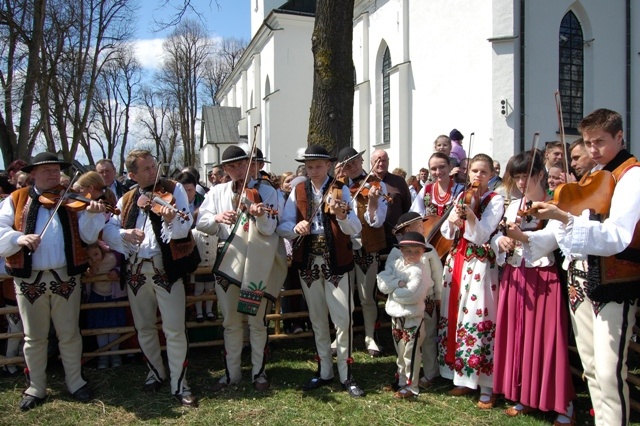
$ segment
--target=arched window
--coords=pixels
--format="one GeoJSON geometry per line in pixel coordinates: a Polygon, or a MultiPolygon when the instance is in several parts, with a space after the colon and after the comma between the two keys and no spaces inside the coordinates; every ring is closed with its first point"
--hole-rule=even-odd
{"type": "Polygon", "coordinates": [[[559,37],[559,90],[562,102],[562,109],[565,131],[576,131],[579,124],[583,116],[584,82],[584,42],[582,28],[580,23],[573,12],[569,10],[563,18],[560,26],[559,37]]]}
{"type": "Polygon", "coordinates": [[[383,129],[383,143],[386,144],[390,143],[391,138],[390,137],[390,81],[389,72],[391,68],[391,60],[389,48],[387,47],[384,53],[382,63],[382,107],[383,129]]]}

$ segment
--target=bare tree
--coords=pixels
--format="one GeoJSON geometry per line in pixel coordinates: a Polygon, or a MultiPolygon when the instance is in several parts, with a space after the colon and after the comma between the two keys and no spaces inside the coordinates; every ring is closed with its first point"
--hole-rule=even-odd
{"type": "MultiPolygon", "coordinates": [[[[218,91],[232,71],[236,67],[237,63],[247,47],[246,41],[234,38],[225,38],[216,47],[214,54],[208,59],[203,71],[203,85],[205,96],[205,103],[213,105],[217,104],[216,98],[218,91]]],[[[200,148],[203,148],[201,143],[200,148]]]]}
{"type": "Polygon", "coordinates": [[[165,58],[162,68],[161,79],[168,95],[172,96],[176,103],[180,127],[180,133],[183,144],[185,165],[192,165],[197,163],[198,155],[195,149],[195,144],[197,139],[196,130],[196,120],[199,109],[199,92],[202,86],[202,78],[206,63],[211,54],[212,43],[208,37],[204,28],[198,21],[184,19],[164,43],[163,47],[165,58]]]}
{"type": "Polygon", "coordinates": [[[0,113],[0,148],[6,165],[18,158],[28,160],[41,123],[32,121],[32,113],[35,103],[35,95],[40,73],[40,55],[45,17],[46,0],[5,0],[0,3],[0,44],[2,51],[2,69],[0,73],[0,84],[2,85],[3,107],[0,113]],[[19,127],[14,126],[17,119],[19,127]]]}
{"type": "Polygon", "coordinates": [[[64,158],[70,160],[74,158],[79,146],[87,146],[87,128],[98,77],[103,67],[117,58],[120,46],[131,34],[132,0],[55,0],[59,2],[58,7],[48,9],[48,19],[51,26],[46,35],[42,55],[45,73],[43,77],[40,102],[43,121],[44,136],[50,149],[59,144],[64,158]]]}
{"type": "MultiPolygon", "coordinates": [[[[200,11],[196,10],[192,3],[192,0],[161,0],[156,10],[163,10],[165,13],[168,8],[174,12],[168,20],[156,20],[157,31],[164,30],[168,28],[173,27],[181,23],[189,11],[195,14],[202,22],[202,16],[200,11]]],[[[217,0],[213,1],[209,0],[209,9],[211,10],[214,4],[220,10],[220,6],[217,0]]]]}
{"type": "Polygon", "coordinates": [[[314,29],[312,37],[312,50],[314,57],[314,81],[309,126],[308,143],[322,145],[334,153],[345,146],[349,146],[352,132],[354,80],[354,72],[352,50],[354,0],[324,0],[317,3],[314,29]]]}
{"type": "MultiPolygon", "coordinates": [[[[138,98],[138,94],[141,77],[141,66],[134,56],[131,45],[125,45],[102,70],[99,76],[94,97],[92,101],[93,110],[92,112],[93,120],[87,128],[87,139],[91,139],[100,149],[102,153],[102,158],[115,158],[116,150],[120,145],[120,173],[122,173],[124,165],[124,152],[126,148],[129,134],[132,105],[138,98]]],[[[80,141],[91,163],[92,154],[89,145],[80,141]]]]}
{"type": "Polygon", "coordinates": [[[142,88],[141,96],[145,111],[140,120],[149,138],[153,143],[155,149],[156,155],[163,163],[177,165],[174,154],[179,151],[178,146],[180,139],[180,121],[176,104],[171,96],[163,96],[159,90],[154,90],[149,87],[142,88]]]}

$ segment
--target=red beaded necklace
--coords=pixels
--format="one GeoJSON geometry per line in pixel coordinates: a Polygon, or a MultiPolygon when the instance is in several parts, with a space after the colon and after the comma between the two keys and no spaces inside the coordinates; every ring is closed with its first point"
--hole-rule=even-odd
{"type": "Polygon", "coordinates": [[[434,200],[437,205],[444,205],[450,200],[451,196],[451,191],[453,184],[453,179],[450,179],[448,187],[445,196],[441,197],[439,193],[439,186],[437,182],[434,182],[432,189],[432,195],[434,200]]]}

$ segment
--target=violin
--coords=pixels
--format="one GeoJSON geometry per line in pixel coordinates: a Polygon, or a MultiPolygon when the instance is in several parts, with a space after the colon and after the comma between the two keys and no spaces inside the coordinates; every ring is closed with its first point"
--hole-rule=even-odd
{"type": "Polygon", "coordinates": [[[326,199],[324,203],[324,208],[323,212],[326,214],[332,214],[330,206],[330,200],[334,200],[335,204],[334,211],[336,209],[340,209],[347,214],[352,210],[352,207],[346,202],[342,200],[342,190],[334,185],[328,192],[326,199]]]}
{"type": "Polygon", "coordinates": [[[151,211],[157,215],[161,215],[161,207],[168,207],[180,217],[182,221],[190,221],[189,213],[180,210],[175,207],[175,199],[172,194],[160,186],[156,186],[155,190],[152,193],[151,191],[143,192],[138,199],[137,206],[147,211],[151,211]]]}
{"type": "MultiPolygon", "coordinates": [[[[350,190],[351,195],[355,198],[358,194],[368,199],[370,190],[374,188],[381,190],[381,185],[379,180],[366,181],[362,186],[351,187],[350,190]]],[[[381,193],[381,197],[385,200],[390,204],[394,203],[393,202],[393,198],[387,194],[381,193]]]]}
{"type": "MultiPolygon", "coordinates": [[[[610,171],[600,170],[586,175],[578,182],[561,184],[555,189],[553,200],[547,203],[556,205],[560,209],[570,213],[575,216],[581,215],[584,210],[591,210],[594,214],[606,215],[610,212],[611,200],[615,186],[615,178],[610,171]]],[[[536,215],[538,209],[531,207],[522,211],[522,215],[536,215]]]]}
{"type": "MultiPolygon", "coordinates": [[[[68,191],[63,200],[63,205],[68,209],[76,212],[85,210],[92,201],[96,201],[104,205],[106,210],[110,213],[117,215],[120,215],[120,210],[110,203],[104,200],[99,200],[91,199],[91,193],[83,194],[83,195],[68,191]]],[[[43,192],[39,197],[39,202],[46,208],[52,208],[60,201],[66,188],[67,187],[59,186],[43,192]]]]}
{"type": "Polygon", "coordinates": [[[458,206],[459,217],[463,220],[467,220],[467,216],[465,210],[461,207],[465,205],[470,207],[477,216],[480,203],[480,198],[482,194],[480,192],[480,186],[479,182],[473,182],[460,198],[458,206]]]}
{"type": "MultiPolygon", "coordinates": [[[[241,198],[240,199],[240,203],[250,208],[252,204],[256,204],[261,203],[260,195],[257,189],[249,188],[245,188],[241,198]]],[[[274,218],[278,216],[278,210],[273,208],[273,204],[265,204],[263,208],[266,213],[271,217],[274,218]]]]}

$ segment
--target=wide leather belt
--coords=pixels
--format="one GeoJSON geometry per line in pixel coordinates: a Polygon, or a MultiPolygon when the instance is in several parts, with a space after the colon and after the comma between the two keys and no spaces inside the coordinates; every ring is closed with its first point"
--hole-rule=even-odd
{"type": "Polygon", "coordinates": [[[313,234],[309,236],[310,240],[310,253],[314,255],[323,255],[325,252],[327,247],[326,240],[325,236],[321,234],[313,234]]]}

